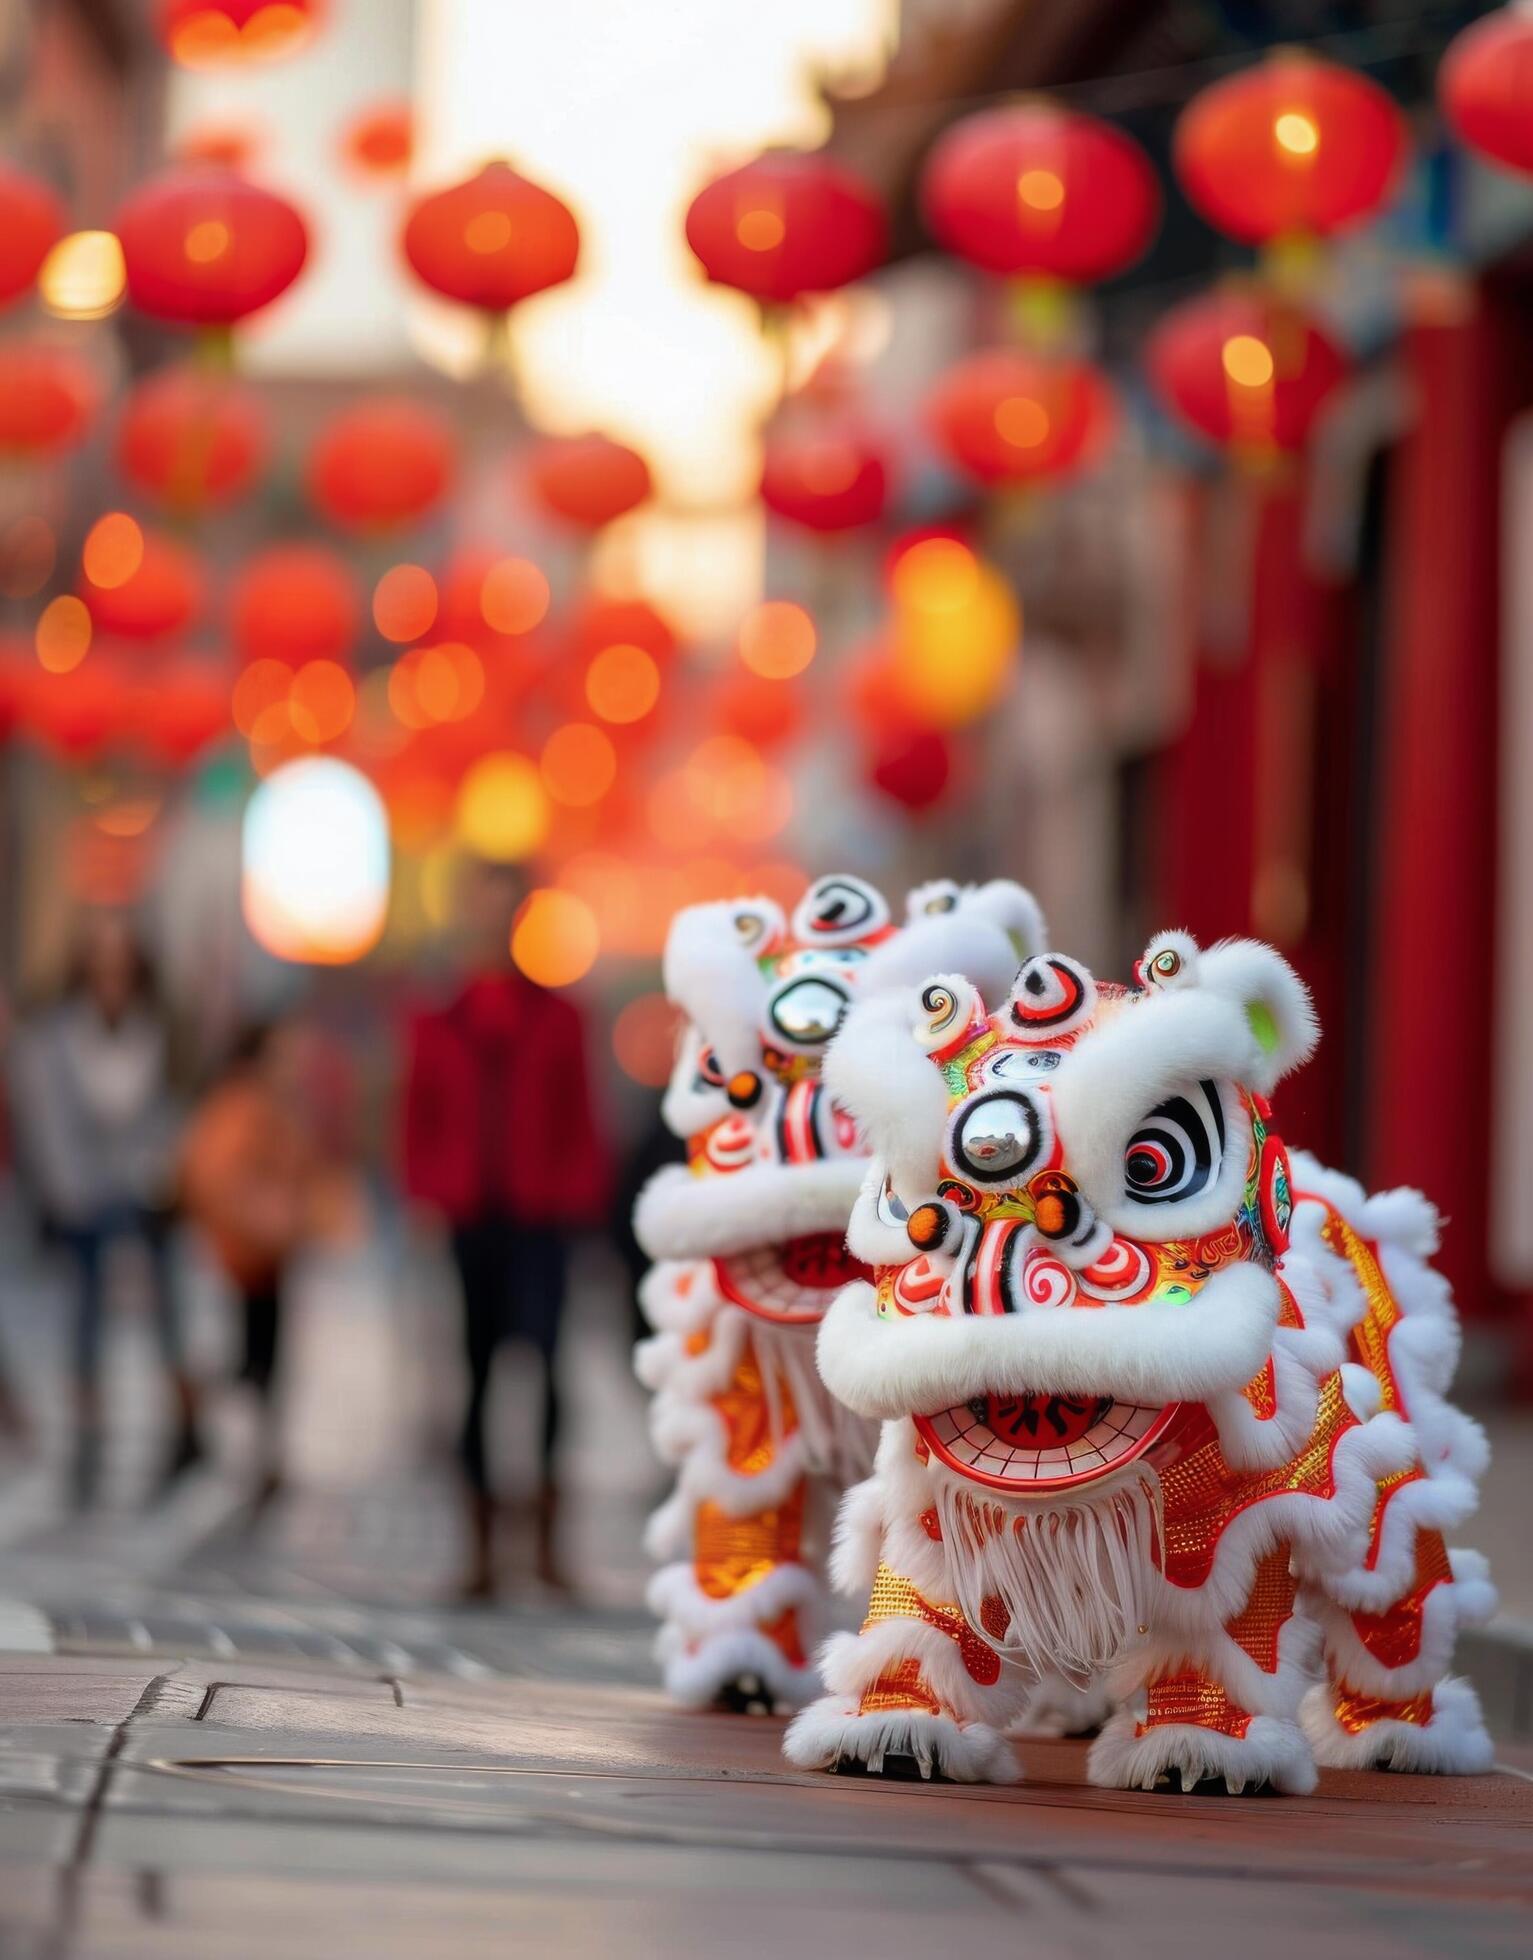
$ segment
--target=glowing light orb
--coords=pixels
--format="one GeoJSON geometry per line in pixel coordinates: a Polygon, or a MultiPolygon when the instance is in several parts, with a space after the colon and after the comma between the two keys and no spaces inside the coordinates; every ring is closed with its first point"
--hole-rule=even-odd
{"type": "Polygon", "coordinates": [[[752,609],[741,625],[738,642],[740,656],[746,667],[766,680],[784,680],[799,674],[812,662],[816,651],[817,637],[813,620],[804,608],[787,601],[768,601],[752,609]]]}
{"type": "Polygon", "coordinates": [[[126,285],[126,269],[121,245],[115,233],[104,230],[74,232],[59,240],[46,257],[38,277],[39,292],[46,308],[59,317],[84,320],[106,317],[123,301],[126,285]]]}
{"type": "Polygon", "coordinates": [[[600,949],[600,933],[595,913],[583,899],[570,892],[554,888],[535,888],[520,908],[511,934],[511,954],[514,962],[529,979],[547,988],[571,985],[590,971],[600,949]]]}
{"type": "Polygon", "coordinates": [[[286,763],[274,770],[255,791],[244,814],[242,846],[242,907],[249,930],[263,948],[279,958],[308,964],[341,965],[362,958],[380,939],[387,916],[390,882],[389,832],[385,807],[369,780],[350,765],[331,758],[312,757],[286,763]]]}
{"type": "Polygon", "coordinates": [[[527,756],[506,750],[482,756],[466,773],[458,791],[455,815],[456,834],[461,845],[478,856],[498,862],[515,862],[530,856],[542,844],[550,824],[547,797],[538,768],[527,756]]]}

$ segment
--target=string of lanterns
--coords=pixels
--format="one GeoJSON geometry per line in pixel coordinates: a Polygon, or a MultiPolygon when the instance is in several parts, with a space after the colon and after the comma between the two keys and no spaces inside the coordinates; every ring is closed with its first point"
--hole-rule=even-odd
{"type": "MultiPolygon", "coordinates": [[[[307,439],[301,493],[336,541],[267,542],[219,589],[196,541],[196,526],[248,499],[271,474],[274,443],[259,393],[231,371],[235,336],[301,279],[311,251],[304,214],[213,144],[128,193],[106,233],[76,233],[48,186],[0,162],[0,307],[17,307],[35,287],[85,290],[76,318],[105,310],[112,264],[131,307],[190,336],[191,353],[125,389],[109,430],[114,468],[158,522],[109,512],[86,537],[78,580],[41,607],[31,640],[0,645],[0,733],[20,727],[69,760],[127,751],[162,769],[186,769],[236,730],[260,774],[316,753],[356,765],[376,784],[401,847],[424,852],[451,835],[488,855],[563,861],[587,915],[631,916],[603,872],[646,833],[725,884],[729,865],[707,851],[769,852],[792,815],[792,785],[780,759],[805,737],[820,628],[807,608],[778,598],[751,611],[726,662],[705,669],[650,607],[584,598],[556,617],[546,574],[524,556],[468,546],[434,567],[405,557],[403,545],[447,503],[460,473],[458,432],[441,410],[402,396],[364,396],[330,416],[307,439]]],[[[917,204],[931,238],[1006,298],[1007,335],[940,374],[918,407],[923,440],[967,498],[1037,499],[1104,463],[1124,421],[1118,390],[1088,354],[1090,288],[1120,276],[1149,252],[1163,217],[1163,191],[1144,152],[1112,123],[1044,100],[967,114],[937,140],[921,169],[917,204]]],[[[1200,90],[1177,119],[1171,163],[1188,204],[1221,234],[1259,254],[1254,270],[1169,308],[1147,340],[1143,368],[1170,417],[1242,468],[1268,472],[1303,448],[1348,370],[1346,353],[1311,301],[1327,242],[1372,221],[1396,192],[1410,159],[1404,117],[1377,83],[1333,63],[1286,50],[1200,90]]],[[[963,780],[966,734],[1014,684],[1022,629],[1015,594],[964,529],[899,538],[885,559],[883,628],[837,662],[837,702],[856,731],[865,783],[914,814],[931,810],[963,780]]],[[[683,231],[702,278],[749,296],[783,349],[813,301],[861,282],[885,261],[889,227],[880,196],[849,167],[823,154],[769,153],[711,179],[690,202],[683,231]]],[[[462,181],[407,200],[399,233],[402,262],[424,290],[482,320],[488,350],[518,305],[579,275],[582,243],[576,214],[553,192],[497,159],[462,181]]],[[[905,437],[880,426],[834,363],[789,396],[764,434],[759,500],[770,517],[833,550],[888,523],[905,476],[905,437]]],[[[1499,165],[1533,174],[1533,20],[1511,7],[1467,29],[1441,64],[1442,110],[1461,141],[1499,165]]],[[[604,433],[536,438],[515,458],[515,491],[574,552],[655,496],[645,457],[604,433]]],[[[74,347],[23,336],[0,344],[0,466],[43,467],[96,429],[109,395],[102,373],[74,347]]],[[[165,0],[157,26],[177,62],[215,66],[287,57],[323,26],[325,8],[287,0],[165,0]]],[[[385,102],[351,119],[339,151],[369,181],[399,181],[412,151],[409,105],[385,102]]]]}

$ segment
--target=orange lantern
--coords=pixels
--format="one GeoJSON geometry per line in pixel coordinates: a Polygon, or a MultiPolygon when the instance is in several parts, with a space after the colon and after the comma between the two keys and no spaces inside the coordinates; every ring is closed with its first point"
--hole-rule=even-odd
{"type": "Polygon", "coordinates": [[[1408,143],[1403,116],[1391,97],[1370,78],[1290,49],[1200,91],[1181,114],[1174,133],[1172,162],[1191,204],[1217,229],[1240,242],[1260,245],[1289,236],[1326,236],[1367,221],[1389,197],[1407,161],[1408,143]]]}
{"type": "Polygon", "coordinates": [[[365,177],[382,180],[402,177],[409,168],[413,151],[413,122],[411,106],[408,99],[375,104],[363,110],[348,124],[342,138],[342,157],[352,168],[365,177]]]}
{"type": "Polygon", "coordinates": [[[206,577],[200,560],[189,548],[163,533],[139,529],[130,519],[108,518],[87,540],[79,589],[97,631],[136,641],[161,639],[184,630],[202,611],[206,596],[206,577]],[[126,533],[138,531],[137,546],[120,550],[114,545],[103,551],[93,550],[92,542],[108,525],[121,526],[126,533]]]}
{"type": "Polygon", "coordinates": [[[160,0],[158,29],[165,45],[177,61],[188,68],[210,68],[276,58],[290,54],[305,43],[323,15],[322,0],[160,0]]]}
{"type": "Polygon", "coordinates": [[[536,293],[569,280],[575,272],[579,254],[579,230],[573,214],[560,199],[497,160],[470,179],[414,202],[403,231],[403,251],[412,270],[425,285],[447,298],[493,314],[503,312],[536,293]]]}
{"type": "Polygon", "coordinates": [[[760,492],[765,507],[779,518],[816,533],[833,534],[877,523],[884,511],[890,490],[890,474],[884,450],[860,424],[848,418],[818,418],[767,436],[760,492]]]}
{"type": "Polygon", "coordinates": [[[82,440],[98,407],[101,393],[97,375],[87,363],[69,350],[40,343],[0,343],[0,458],[39,458],[65,450],[82,440]]]}
{"type": "Polygon", "coordinates": [[[359,533],[380,533],[419,520],[440,502],[451,484],[456,465],[456,441],[450,425],[433,410],[408,399],[382,396],[363,399],[338,413],[321,429],[310,451],[306,471],[306,490],[313,505],[339,527],[359,533]]]}
{"type": "Polygon", "coordinates": [[[37,667],[27,676],[22,713],[27,727],[41,744],[66,762],[85,762],[101,754],[131,731],[132,690],[113,649],[101,647],[76,671],[58,675],[37,667]]]}
{"type": "Polygon", "coordinates": [[[1213,442],[1258,459],[1273,452],[1298,450],[1305,442],[1327,397],[1344,377],[1348,366],[1340,348],[1303,313],[1256,291],[1228,288],[1185,302],[1166,315],[1149,338],[1146,365],[1157,392],[1181,422],[1213,442]]]}
{"type": "Polygon", "coordinates": [[[920,199],[928,228],[946,249],[989,272],[1010,276],[1041,276],[1081,285],[1111,277],[1141,258],[1160,223],[1161,197],[1153,169],[1138,145],[1111,124],[1040,100],[984,111],[956,122],[936,143],[921,176],[920,199]]]}
{"type": "Polygon", "coordinates": [[[1111,385],[1088,361],[1073,359],[1041,359],[1016,350],[997,350],[973,355],[951,369],[926,400],[926,423],[942,452],[971,479],[985,486],[1015,486],[1064,480],[1098,463],[1115,433],[1119,414],[1111,385]]]}
{"type": "Polygon", "coordinates": [[[1444,55],[1438,74],[1438,94],[1445,116],[1461,141],[1493,162],[1524,173],[1533,173],[1533,20],[1525,10],[1509,6],[1472,23],[1455,38],[1444,55]]]}
{"type": "Polygon", "coordinates": [[[538,501],[548,513],[579,529],[594,532],[649,499],[653,486],[645,458],[632,449],[597,433],[578,437],[544,439],[535,445],[527,462],[528,480],[538,501]]]}
{"type": "Polygon", "coordinates": [[[887,245],[887,220],[879,196],[857,174],[821,155],[774,152],[712,180],[692,201],[684,221],[687,241],[711,282],[733,287],[764,303],[790,303],[805,294],[833,291],[868,274],[882,262],[887,245]]]}
{"type": "Polygon", "coordinates": [[[290,203],[233,172],[209,166],[179,166],[161,174],[133,192],[119,210],[114,224],[124,255],[129,299],[139,310],[154,318],[186,326],[231,326],[276,300],[297,278],[307,258],[308,236],[302,216],[290,203]]]}
{"type": "Polygon", "coordinates": [[[315,660],[344,661],[354,645],[363,615],[363,596],[351,568],[340,554],[321,545],[289,543],[270,547],[253,557],[235,577],[230,595],[230,629],[235,650],[244,663],[266,658],[296,668],[315,660]]]}
{"type": "Polygon", "coordinates": [[[123,477],[165,509],[178,515],[192,516],[233,503],[249,489],[267,463],[268,435],[259,399],[233,381],[194,364],[165,368],[137,383],[127,397],[117,429],[116,464],[123,477]]]}
{"type": "Polygon", "coordinates": [[[48,185],[0,161],[0,307],[11,304],[32,288],[45,257],[67,228],[64,206],[48,185]]]}

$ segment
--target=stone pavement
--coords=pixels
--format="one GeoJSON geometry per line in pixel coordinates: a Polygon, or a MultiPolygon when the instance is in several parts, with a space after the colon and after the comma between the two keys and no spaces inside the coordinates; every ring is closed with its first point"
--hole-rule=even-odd
{"type": "Polygon", "coordinates": [[[1237,1944],[1244,1955],[1525,1955],[1533,1905],[1533,1754],[1478,1780],[1328,1774],[1312,1799],[1220,1799],[1092,1792],[1083,1785],[1083,1744],[1021,1743],[1027,1782],[1017,1789],[928,1788],[800,1775],[781,1763],[776,1720],[676,1713],[632,1677],[643,1670],[644,1631],[627,1616],[526,1612],[500,1617],[495,1640],[508,1671],[462,1674],[398,1665],[90,1651],[0,1656],[0,1952],[9,1960],[187,1960],[478,1955],[870,1953],[880,1960],[1014,1948],[1037,1960],[1173,1954],[1237,1944]]]}

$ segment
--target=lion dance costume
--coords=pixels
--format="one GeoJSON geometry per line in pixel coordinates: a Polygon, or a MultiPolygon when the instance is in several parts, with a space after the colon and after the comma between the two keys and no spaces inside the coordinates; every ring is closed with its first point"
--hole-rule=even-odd
{"type": "Polygon", "coordinates": [[[653,1394],[651,1431],[659,1455],[678,1470],[675,1492],[651,1520],[646,1541],[653,1556],[671,1560],[653,1577],[649,1599],[662,1624],[657,1646],[668,1690],[682,1703],[750,1709],[800,1705],[817,1687],[808,1659],[823,1588],[815,1549],[825,1486],[839,1490],[869,1469],[876,1429],[829,1398],[816,1375],[814,1337],[827,1302],[862,1268],[845,1252],[845,1226],[865,1168],[854,1125],[819,1082],[819,1060],[856,994],[915,980],[938,965],[960,965],[1003,989],[1019,958],[1046,943],[1035,903],[1015,885],[929,885],[911,894],[906,925],[894,926],[885,899],[857,878],[819,879],[788,920],[766,899],[695,906],[677,914],[666,943],[665,986],[686,1020],[663,1110],[668,1127],[688,1142],[688,1162],[659,1172],[639,1197],[634,1229],[654,1264],[640,1294],[655,1335],[639,1346],[636,1369],[653,1394]]]}
{"type": "Polygon", "coordinates": [[[1182,933],[1152,941],[1131,988],[1096,984],[1078,964],[1052,955],[1025,962],[1000,1013],[990,1014],[971,978],[939,977],[858,1007],[829,1056],[826,1083],[867,1133],[874,1155],[849,1231],[852,1250],[874,1273],[845,1287],[824,1319],[817,1348],[824,1381],[847,1408],[884,1422],[874,1474],[845,1499],[833,1567],[840,1584],[872,1591],[865,1624],[825,1648],[825,1696],[794,1719],[785,1746],[795,1764],[1005,1782],[1017,1769],[1002,1735],[1038,1676],[1106,1681],[1116,1707],[1089,1753],[1090,1780],[1105,1786],[1310,1790],[1319,1764],[1467,1773],[1489,1767],[1491,1750],[1472,1688],[1447,1676],[1457,1629],[1495,1607],[1483,1560],[1443,1540],[1473,1509],[1487,1450],[1478,1428],[1445,1400],[1459,1345],[1448,1287],[1426,1262],[1436,1242],[1436,1215],[1410,1190],[1367,1197],[1357,1185],[1283,1149],[1266,1096],[1309,1052],[1317,1032],[1304,986],[1277,953],[1250,941],[1201,950],[1182,933]]]}

